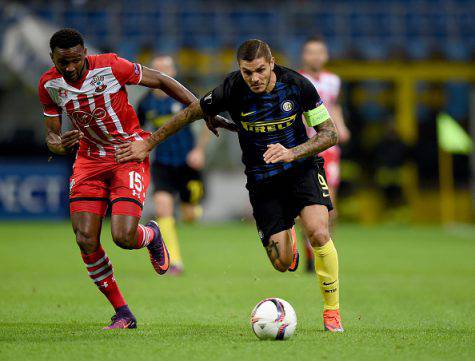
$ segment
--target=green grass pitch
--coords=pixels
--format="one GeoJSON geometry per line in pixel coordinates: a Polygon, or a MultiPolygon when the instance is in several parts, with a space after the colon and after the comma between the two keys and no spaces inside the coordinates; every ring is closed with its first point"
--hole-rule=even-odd
{"type": "Polygon", "coordinates": [[[260,244],[254,226],[247,224],[200,225],[180,227],[180,234],[187,272],[180,278],[157,276],[149,263],[146,251],[125,251],[113,245],[107,223],[103,232],[103,244],[114,265],[116,277],[129,304],[138,319],[138,329],[104,333],[100,328],[108,323],[112,309],[87,276],[68,223],[0,223],[0,360],[278,360],[475,360],[475,228],[449,230],[433,227],[380,226],[372,228],[340,224],[334,238],[340,255],[341,275],[341,304],[345,333],[335,335],[322,332],[321,299],[314,276],[302,272],[281,274],[273,270],[260,244]],[[295,336],[287,341],[259,341],[251,331],[249,317],[252,308],[261,299],[272,296],[287,299],[296,309],[299,324],[295,336]]]}

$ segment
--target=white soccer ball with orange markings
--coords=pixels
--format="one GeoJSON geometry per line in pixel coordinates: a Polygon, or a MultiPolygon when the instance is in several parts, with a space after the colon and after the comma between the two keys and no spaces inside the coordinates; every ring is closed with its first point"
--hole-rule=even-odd
{"type": "Polygon", "coordinates": [[[269,298],[259,302],[252,311],[251,316],[251,325],[254,332],[259,339],[264,340],[282,340],[290,338],[294,334],[297,324],[297,319],[296,314],[292,306],[285,300],[277,298],[269,298]]]}

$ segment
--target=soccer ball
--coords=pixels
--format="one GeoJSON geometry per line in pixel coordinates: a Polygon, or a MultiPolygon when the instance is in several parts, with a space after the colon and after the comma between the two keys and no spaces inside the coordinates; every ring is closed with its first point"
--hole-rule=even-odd
{"type": "Polygon", "coordinates": [[[259,302],[252,311],[251,316],[251,325],[254,332],[259,339],[264,340],[268,339],[279,340],[290,338],[293,334],[297,325],[297,319],[296,314],[292,306],[285,300],[277,298],[269,298],[259,302]]]}

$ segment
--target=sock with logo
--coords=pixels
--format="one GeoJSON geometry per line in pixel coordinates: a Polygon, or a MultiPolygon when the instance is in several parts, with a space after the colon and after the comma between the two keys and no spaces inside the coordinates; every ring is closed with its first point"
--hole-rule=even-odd
{"type": "Polygon", "coordinates": [[[139,249],[145,247],[152,241],[155,236],[155,234],[154,230],[150,227],[139,224],[137,229],[136,236],[136,240],[137,242],[135,247],[132,248],[139,249]]]}
{"type": "Polygon", "coordinates": [[[106,297],[116,311],[120,308],[122,310],[128,306],[120,290],[114,277],[113,268],[111,262],[100,245],[99,248],[94,252],[90,254],[86,254],[82,253],[82,258],[86,266],[90,278],[91,278],[98,288],[106,297]]]}
{"type": "Polygon", "coordinates": [[[324,302],[324,310],[335,310],[339,309],[339,291],[338,268],[338,256],[337,251],[331,239],[323,246],[319,247],[314,247],[315,263],[315,269],[319,283],[324,302]]]}

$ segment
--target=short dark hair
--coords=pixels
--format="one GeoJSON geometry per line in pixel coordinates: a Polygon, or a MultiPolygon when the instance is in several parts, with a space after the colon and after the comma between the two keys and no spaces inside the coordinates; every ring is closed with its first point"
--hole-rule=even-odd
{"type": "Polygon", "coordinates": [[[257,39],[251,39],[246,41],[240,45],[237,51],[237,59],[238,61],[242,60],[249,61],[262,57],[264,57],[266,61],[270,61],[272,57],[271,51],[269,45],[265,42],[261,40],[257,39]]]}
{"type": "Polygon", "coordinates": [[[66,49],[80,45],[84,46],[84,41],[82,35],[77,30],[69,28],[63,28],[54,33],[50,39],[50,47],[52,52],[57,47],[61,49],[66,49]]]}
{"type": "Polygon", "coordinates": [[[319,35],[314,35],[309,37],[304,41],[304,42],[302,46],[304,47],[309,43],[316,42],[321,43],[325,45],[326,45],[326,42],[323,36],[319,35]]]}

